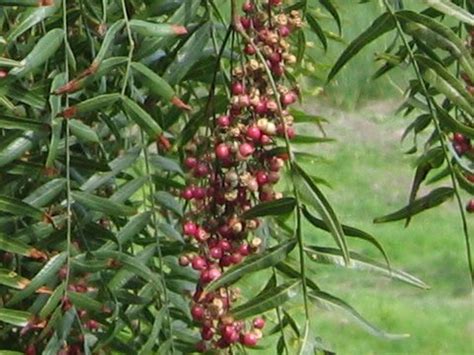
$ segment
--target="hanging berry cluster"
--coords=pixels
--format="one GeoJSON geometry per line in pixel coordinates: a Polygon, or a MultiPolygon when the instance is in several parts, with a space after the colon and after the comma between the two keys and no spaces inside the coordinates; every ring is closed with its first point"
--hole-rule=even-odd
{"type": "Polygon", "coordinates": [[[188,202],[189,207],[183,226],[183,233],[198,252],[180,256],[180,264],[198,270],[200,277],[192,300],[191,312],[193,319],[200,325],[202,341],[197,344],[198,350],[203,351],[212,348],[227,348],[237,343],[247,346],[255,346],[261,337],[265,321],[260,317],[254,319],[251,325],[232,317],[231,304],[239,298],[239,289],[224,287],[211,292],[204,291],[206,285],[220,278],[226,268],[240,263],[249,255],[260,251],[262,240],[253,233],[259,225],[258,219],[244,220],[241,215],[258,203],[282,198],[282,194],[273,189],[279,180],[285,157],[273,154],[277,136],[287,139],[294,137],[293,118],[286,108],[298,100],[297,89],[285,87],[282,82],[286,65],[296,64],[296,57],[290,53],[289,35],[301,25],[301,16],[296,10],[287,15],[281,10],[282,0],[271,0],[266,2],[248,1],[242,6],[246,16],[238,18],[246,42],[243,51],[245,59],[232,71],[231,96],[228,111],[213,120],[211,133],[198,135],[185,147],[186,155],[183,164],[189,175],[188,185],[182,190],[181,197],[188,202]]]}

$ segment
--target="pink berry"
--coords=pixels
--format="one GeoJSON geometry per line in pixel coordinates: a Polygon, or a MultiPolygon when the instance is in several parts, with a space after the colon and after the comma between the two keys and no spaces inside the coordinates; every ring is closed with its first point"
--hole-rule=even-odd
{"type": "Polygon", "coordinates": [[[244,94],[245,90],[243,84],[239,82],[233,82],[231,86],[231,91],[233,95],[240,95],[244,94]]]}
{"type": "Polygon", "coordinates": [[[232,265],[232,259],[230,255],[225,255],[221,258],[220,262],[220,266],[224,267],[228,267],[228,266],[232,265]]]}
{"type": "Polygon", "coordinates": [[[243,256],[239,253],[234,253],[229,257],[231,257],[230,260],[232,264],[240,264],[242,262],[243,258],[243,256]]]}
{"type": "Polygon", "coordinates": [[[272,142],[271,138],[267,135],[263,134],[260,139],[260,144],[265,145],[267,145],[271,143],[272,142]]]}
{"type": "Polygon", "coordinates": [[[197,352],[202,353],[206,352],[207,349],[206,344],[204,341],[199,341],[201,342],[196,343],[195,347],[197,352]]]}
{"type": "Polygon", "coordinates": [[[242,9],[245,13],[252,12],[254,10],[254,6],[252,2],[248,1],[247,1],[243,4],[242,9]]]}
{"type": "Polygon", "coordinates": [[[207,164],[201,162],[201,163],[198,164],[194,170],[194,175],[197,177],[204,177],[209,174],[209,168],[207,165],[207,164]]]}
{"type": "Polygon", "coordinates": [[[205,312],[203,307],[197,304],[191,308],[191,313],[192,317],[195,321],[199,321],[203,319],[204,318],[205,312]]]}
{"type": "Polygon", "coordinates": [[[207,266],[207,262],[203,257],[197,256],[193,258],[192,263],[192,268],[195,270],[204,270],[207,266]]]}
{"type": "Polygon", "coordinates": [[[86,322],[86,327],[91,330],[97,330],[100,326],[100,324],[95,320],[91,319],[86,322]]]}
{"type": "Polygon", "coordinates": [[[223,252],[227,252],[231,250],[232,247],[231,247],[230,243],[226,240],[221,240],[220,242],[219,240],[218,246],[221,248],[223,252]]]}
{"type": "Polygon", "coordinates": [[[280,26],[278,30],[279,33],[281,37],[285,37],[289,36],[291,32],[288,26],[280,26]]]}
{"type": "Polygon", "coordinates": [[[466,206],[466,211],[469,213],[474,213],[474,199],[471,199],[466,206]]]}
{"type": "Polygon", "coordinates": [[[252,347],[256,345],[258,341],[258,340],[255,334],[251,333],[245,333],[241,338],[241,343],[242,345],[252,347]]]}
{"type": "Polygon", "coordinates": [[[280,54],[276,52],[273,52],[268,58],[269,60],[272,64],[273,65],[280,63],[282,58],[280,54]]]}
{"type": "Polygon", "coordinates": [[[186,200],[191,200],[193,198],[194,192],[192,187],[186,187],[182,192],[180,196],[186,200]]]}
{"type": "Polygon", "coordinates": [[[285,94],[280,97],[281,104],[284,106],[287,106],[292,104],[296,102],[297,98],[296,94],[295,93],[290,91],[291,92],[289,92],[285,94]]]}
{"type": "Polygon", "coordinates": [[[215,153],[216,155],[219,160],[225,160],[229,158],[230,154],[230,149],[225,143],[221,143],[217,145],[215,149],[215,153]]]}
{"type": "Polygon", "coordinates": [[[231,325],[226,325],[221,334],[223,339],[229,344],[231,344],[237,342],[239,338],[239,336],[235,328],[231,325]]]}
{"type": "Polygon", "coordinates": [[[204,326],[201,331],[201,335],[202,339],[208,341],[212,339],[214,335],[214,331],[211,327],[207,326],[204,326]]]}
{"type": "Polygon", "coordinates": [[[188,169],[192,169],[196,167],[197,163],[197,159],[194,157],[187,157],[184,162],[185,167],[188,169]]]}
{"type": "Polygon", "coordinates": [[[219,116],[217,120],[217,124],[221,127],[228,127],[230,125],[231,121],[229,116],[227,115],[221,115],[223,116],[219,116]]]}
{"type": "Polygon", "coordinates": [[[240,245],[238,250],[240,255],[244,256],[248,256],[250,253],[250,247],[248,243],[244,243],[240,245]]]}
{"type": "Polygon", "coordinates": [[[255,125],[251,125],[253,126],[248,127],[246,133],[247,137],[251,140],[255,142],[257,142],[259,141],[262,134],[261,130],[255,125]]]}
{"type": "Polygon", "coordinates": [[[254,151],[254,146],[249,143],[244,143],[239,146],[239,151],[241,155],[241,156],[246,157],[250,156],[254,151]]]}
{"type": "Polygon", "coordinates": [[[212,281],[217,279],[221,276],[221,272],[218,268],[214,267],[211,267],[208,271],[208,275],[209,281],[212,281]]]}
{"type": "Polygon", "coordinates": [[[263,329],[265,325],[265,320],[263,318],[259,317],[257,318],[255,318],[253,322],[253,326],[258,329],[263,329]]]}
{"type": "Polygon", "coordinates": [[[270,4],[273,6],[278,6],[282,4],[282,0],[270,0],[270,4]]]}
{"type": "Polygon", "coordinates": [[[255,47],[251,44],[247,44],[244,49],[244,53],[248,55],[253,55],[257,52],[256,51],[255,47]]]}
{"type": "Polygon", "coordinates": [[[259,185],[263,185],[267,183],[268,183],[268,176],[266,172],[262,171],[258,171],[256,175],[256,178],[259,185]]]}
{"type": "Polygon", "coordinates": [[[266,100],[260,100],[254,108],[255,113],[259,115],[263,115],[267,114],[268,111],[267,104],[266,100]]]}
{"type": "Polygon", "coordinates": [[[194,236],[197,230],[197,225],[194,223],[190,221],[186,221],[183,227],[184,234],[190,236],[194,236]]]}
{"type": "Polygon", "coordinates": [[[241,17],[240,20],[241,24],[244,29],[248,29],[250,28],[252,23],[251,19],[250,19],[246,17],[241,17]]]}
{"type": "Polygon", "coordinates": [[[193,192],[193,198],[200,200],[204,198],[205,198],[207,193],[205,188],[201,187],[196,187],[193,192]]]}
{"type": "Polygon", "coordinates": [[[212,258],[216,259],[220,259],[222,256],[222,249],[220,247],[216,246],[217,247],[214,247],[209,250],[209,254],[212,258]]]}

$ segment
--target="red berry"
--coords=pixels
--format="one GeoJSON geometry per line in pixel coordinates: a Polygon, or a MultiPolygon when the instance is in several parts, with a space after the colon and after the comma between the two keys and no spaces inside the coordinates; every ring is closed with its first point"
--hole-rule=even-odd
{"type": "Polygon", "coordinates": [[[278,30],[279,33],[281,37],[285,37],[289,36],[291,32],[288,26],[280,26],[278,30]]]}
{"type": "Polygon", "coordinates": [[[203,319],[204,318],[205,312],[203,307],[197,304],[191,308],[191,313],[192,317],[195,321],[199,321],[203,319]]]}
{"type": "Polygon", "coordinates": [[[204,326],[201,331],[201,335],[202,339],[208,341],[212,339],[214,335],[214,331],[211,327],[207,326],[204,326]]]}
{"type": "Polygon", "coordinates": [[[261,130],[255,125],[251,125],[253,126],[248,127],[246,133],[247,137],[251,140],[255,142],[257,142],[259,141],[262,134],[261,130]]]}
{"type": "Polygon", "coordinates": [[[219,241],[218,245],[221,249],[223,252],[227,252],[231,250],[231,244],[226,240],[222,240],[220,241],[219,241]]]}
{"type": "Polygon", "coordinates": [[[207,190],[205,188],[201,187],[196,187],[193,192],[193,197],[196,199],[200,200],[206,197],[207,193],[207,190]]]}
{"type": "Polygon", "coordinates": [[[36,347],[32,344],[30,344],[25,350],[24,354],[27,355],[35,355],[37,354],[36,349],[36,347]]]}
{"type": "Polygon", "coordinates": [[[196,343],[195,347],[197,352],[202,353],[206,352],[207,349],[206,344],[204,341],[199,341],[201,342],[196,343]]]}
{"type": "Polygon", "coordinates": [[[246,256],[250,254],[250,248],[249,244],[245,242],[246,243],[241,244],[239,247],[238,251],[242,256],[246,256]]]}
{"type": "Polygon", "coordinates": [[[194,157],[187,157],[184,162],[185,167],[188,169],[192,169],[196,167],[197,163],[197,159],[194,157]]]}
{"type": "Polygon", "coordinates": [[[234,253],[230,256],[230,260],[232,264],[240,264],[242,262],[243,256],[239,253],[234,253]]]}
{"type": "Polygon", "coordinates": [[[241,95],[245,93],[245,90],[243,84],[239,82],[233,82],[231,86],[231,91],[233,95],[241,95]]]}
{"type": "Polygon", "coordinates": [[[223,115],[217,118],[217,124],[221,127],[228,127],[230,125],[231,121],[229,116],[227,115],[223,115]]]}
{"type": "Polygon", "coordinates": [[[100,324],[95,320],[91,319],[86,322],[86,327],[91,330],[97,330],[100,326],[100,324]]]}
{"type": "Polygon", "coordinates": [[[194,193],[194,189],[191,187],[186,187],[181,193],[181,197],[185,199],[186,200],[191,200],[193,197],[194,193]]]}
{"type": "Polygon", "coordinates": [[[186,221],[183,227],[184,234],[190,236],[194,236],[197,230],[197,225],[194,223],[190,221],[186,221]]]}
{"type": "Polygon", "coordinates": [[[265,321],[264,319],[259,317],[260,318],[255,318],[253,322],[253,326],[258,329],[263,329],[265,325],[265,321]]]}
{"type": "Polygon", "coordinates": [[[230,149],[225,143],[221,143],[217,145],[215,149],[215,153],[218,159],[223,160],[225,160],[229,158],[230,156],[230,149]]]}
{"type": "Polygon", "coordinates": [[[258,171],[256,175],[256,178],[259,185],[263,185],[269,182],[268,177],[268,176],[266,172],[262,171],[258,171]]]}
{"type": "Polygon", "coordinates": [[[251,333],[246,333],[241,337],[241,341],[240,339],[242,345],[251,347],[256,345],[258,341],[258,340],[255,334],[251,333]]]}
{"type": "Polygon", "coordinates": [[[218,268],[214,267],[212,267],[208,270],[208,275],[209,281],[212,281],[217,279],[221,276],[221,272],[218,268]]]}
{"type": "Polygon", "coordinates": [[[474,213],[474,199],[471,199],[466,206],[466,211],[469,213],[474,213]]]}
{"type": "Polygon", "coordinates": [[[260,100],[254,108],[255,113],[259,115],[263,115],[267,114],[268,111],[267,104],[266,100],[260,100]]]}
{"type": "Polygon", "coordinates": [[[240,154],[244,157],[248,157],[249,156],[254,152],[254,146],[248,143],[244,143],[239,146],[239,150],[240,154]]]}
{"type": "Polygon", "coordinates": [[[214,247],[209,250],[209,254],[212,258],[216,259],[220,259],[222,256],[222,249],[220,247],[216,246],[217,247],[214,247]]]}
{"type": "Polygon", "coordinates": [[[467,143],[467,139],[466,138],[463,134],[459,133],[454,133],[453,138],[453,142],[460,144],[464,144],[467,143]]]}
{"type": "Polygon", "coordinates": [[[278,6],[282,4],[282,0],[270,0],[270,4],[273,6],[278,6]]]}
{"type": "Polygon", "coordinates": [[[8,72],[6,70],[0,69],[0,79],[4,78],[8,76],[8,72]]]}
{"type": "Polygon", "coordinates": [[[194,175],[197,177],[204,177],[209,174],[209,167],[204,163],[199,163],[194,170],[194,175]]]}
{"type": "Polygon", "coordinates": [[[248,55],[254,55],[256,53],[256,49],[255,49],[254,45],[250,44],[247,44],[244,49],[244,53],[248,55]]]}
{"type": "Polygon", "coordinates": [[[223,339],[229,344],[231,344],[237,342],[239,338],[239,335],[233,325],[229,325],[225,326],[221,334],[223,339]]]}
{"type": "Polygon", "coordinates": [[[289,92],[285,94],[280,97],[281,104],[284,106],[287,106],[292,104],[296,102],[297,98],[296,94],[295,93],[290,91],[291,92],[289,92]]]}
{"type": "Polygon", "coordinates": [[[268,58],[269,60],[272,64],[273,65],[279,64],[281,62],[281,58],[282,59],[280,54],[276,52],[273,52],[268,58]]]}
{"type": "Polygon", "coordinates": [[[252,2],[248,1],[247,1],[243,4],[242,9],[243,11],[249,13],[247,12],[252,12],[254,10],[254,6],[252,2]]]}
{"type": "Polygon", "coordinates": [[[193,258],[192,263],[192,268],[195,270],[202,270],[206,269],[207,265],[207,262],[203,257],[197,256],[193,258]]]}
{"type": "Polygon", "coordinates": [[[241,17],[240,20],[241,24],[244,29],[248,29],[250,28],[252,23],[251,19],[250,19],[246,17],[241,17]]]}

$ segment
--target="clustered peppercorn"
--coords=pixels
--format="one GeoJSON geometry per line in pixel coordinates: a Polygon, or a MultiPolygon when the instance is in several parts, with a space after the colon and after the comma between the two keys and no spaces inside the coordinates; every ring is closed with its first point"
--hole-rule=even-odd
{"type": "Polygon", "coordinates": [[[188,173],[188,183],[181,193],[181,197],[188,202],[189,207],[183,225],[183,233],[197,251],[180,256],[181,266],[190,267],[199,272],[199,281],[194,294],[191,309],[193,320],[200,325],[202,341],[197,344],[197,351],[205,351],[211,348],[227,348],[238,342],[245,346],[254,346],[262,336],[261,330],[265,324],[264,318],[258,317],[250,324],[232,317],[231,304],[239,298],[238,288],[222,287],[206,293],[205,286],[221,277],[226,268],[241,263],[248,255],[259,252],[262,242],[253,232],[260,226],[257,219],[244,220],[241,215],[256,204],[281,198],[282,194],[273,188],[279,180],[285,157],[276,155],[272,152],[276,146],[276,137],[291,139],[295,136],[292,117],[287,108],[298,100],[298,89],[284,86],[283,82],[286,66],[296,64],[296,57],[290,53],[288,36],[302,25],[299,12],[283,13],[281,0],[264,1],[246,1],[243,6],[244,15],[238,19],[248,37],[243,49],[244,57],[243,64],[232,70],[231,96],[227,112],[216,117],[211,134],[197,134],[185,148],[186,154],[183,164],[188,173]],[[278,92],[274,92],[270,79],[275,81],[278,92]],[[265,63],[261,62],[258,52],[265,58],[265,63]],[[272,72],[272,78],[268,78],[268,71],[272,72]]]}

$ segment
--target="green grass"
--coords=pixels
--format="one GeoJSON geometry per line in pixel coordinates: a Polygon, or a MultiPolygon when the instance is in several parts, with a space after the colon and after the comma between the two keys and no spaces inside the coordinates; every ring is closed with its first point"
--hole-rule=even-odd
{"type": "MultiPolygon", "coordinates": [[[[394,333],[409,333],[411,338],[395,341],[388,341],[370,336],[345,318],[331,312],[314,310],[313,331],[320,336],[340,354],[387,354],[392,353],[415,354],[468,354],[474,352],[473,334],[474,330],[473,312],[474,306],[470,290],[464,244],[459,215],[454,200],[442,206],[415,217],[408,228],[403,228],[403,222],[379,225],[372,225],[373,218],[393,211],[403,206],[406,202],[413,172],[410,158],[403,155],[399,141],[400,133],[405,124],[401,119],[392,117],[371,117],[374,108],[365,113],[353,114],[330,114],[334,119],[328,127],[329,133],[341,142],[328,146],[318,145],[316,152],[330,159],[330,164],[306,164],[306,169],[330,181],[334,189],[324,189],[327,195],[343,222],[373,233],[384,245],[394,266],[416,275],[431,286],[431,290],[426,291],[415,288],[371,274],[326,266],[312,267],[312,274],[322,289],[340,297],[357,309],[369,320],[382,329],[394,333]]],[[[381,259],[372,247],[349,240],[350,245],[356,250],[381,259]]],[[[325,241],[330,238],[306,225],[304,238],[325,241]]],[[[471,216],[470,227],[472,232],[474,224],[471,216]]]]}

